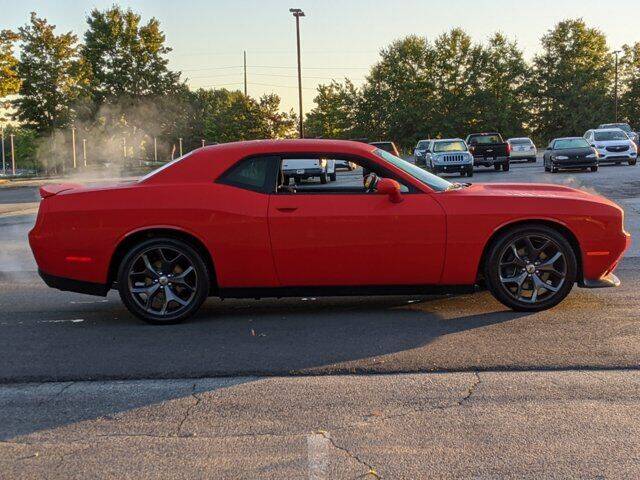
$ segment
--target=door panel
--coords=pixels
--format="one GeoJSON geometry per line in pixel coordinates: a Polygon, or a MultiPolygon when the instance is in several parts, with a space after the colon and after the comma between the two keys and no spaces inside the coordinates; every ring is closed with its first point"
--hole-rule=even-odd
{"type": "Polygon", "coordinates": [[[445,229],[445,216],[439,204],[428,194],[406,194],[401,203],[392,203],[386,195],[370,194],[298,194],[271,194],[269,205],[269,224],[273,255],[280,284],[284,286],[375,285],[402,285],[435,284],[439,281],[444,259],[445,229]]]}

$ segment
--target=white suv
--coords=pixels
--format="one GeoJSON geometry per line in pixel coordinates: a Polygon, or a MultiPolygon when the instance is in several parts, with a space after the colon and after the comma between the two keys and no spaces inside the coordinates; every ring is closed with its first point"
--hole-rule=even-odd
{"type": "Polygon", "coordinates": [[[630,165],[635,165],[637,160],[637,148],[635,144],[624,131],[618,128],[608,128],[604,129],[596,129],[588,130],[583,137],[598,151],[598,163],[609,162],[613,162],[619,164],[625,161],[630,165]]]}

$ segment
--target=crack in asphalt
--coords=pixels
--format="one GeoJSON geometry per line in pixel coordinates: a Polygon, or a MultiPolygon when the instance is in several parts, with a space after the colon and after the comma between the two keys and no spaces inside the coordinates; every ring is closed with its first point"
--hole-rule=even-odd
{"type": "Polygon", "coordinates": [[[194,383],[192,387],[191,397],[196,401],[191,405],[186,408],[184,416],[179,424],[175,434],[172,436],[179,437],[186,437],[180,433],[184,424],[189,417],[193,409],[199,405],[201,401],[201,398],[195,391],[198,383],[194,383]]]}
{"type": "Polygon", "coordinates": [[[321,430],[315,432],[320,435],[328,441],[334,448],[343,452],[347,454],[351,458],[368,469],[366,473],[355,478],[366,478],[370,477],[372,478],[381,480],[382,478],[377,472],[373,465],[369,463],[361,458],[356,454],[352,452],[347,448],[337,444],[335,440],[325,431],[321,430]]]}

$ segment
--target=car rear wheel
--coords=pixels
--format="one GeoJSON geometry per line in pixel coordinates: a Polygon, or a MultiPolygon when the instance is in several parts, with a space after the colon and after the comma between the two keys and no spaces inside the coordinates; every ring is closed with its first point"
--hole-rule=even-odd
{"type": "Polygon", "coordinates": [[[499,171],[501,167],[501,165],[499,164],[494,164],[494,169],[495,171],[499,171]]]}
{"type": "Polygon", "coordinates": [[[539,311],[553,307],[563,300],[571,290],[576,280],[577,272],[577,260],[572,247],[564,236],[552,228],[540,225],[541,226],[523,226],[512,229],[499,236],[489,249],[484,267],[484,272],[487,285],[494,297],[509,308],[518,311],[539,311]]]}
{"type": "Polygon", "coordinates": [[[598,170],[598,166],[591,166],[590,168],[591,172],[597,172],[598,170]]]}
{"type": "Polygon", "coordinates": [[[635,160],[631,160],[627,163],[629,163],[629,166],[635,166],[637,162],[637,159],[633,159],[635,160]]]}
{"type": "Polygon", "coordinates": [[[331,173],[333,174],[329,174],[329,178],[332,182],[337,180],[337,176],[336,173],[331,173]]]}
{"type": "Polygon", "coordinates": [[[321,184],[326,184],[328,181],[328,177],[326,173],[324,173],[320,175],[320,180],[321,184]]]}
{"type": "Polygon", "coordinates": [[[126,255],[120,265],[118,273],[118,288],[121,299],[131,313],[149,323],[156,324],[172,324],[181,322],[195,313],[207,297],[209,290],[209,277],[206,265],[199,253],[187,243],[180,240],[169,238],[152,238],[133,247],[126,255]]]}
{"type": "Polygon", "coordinates": [[[510,170],[510,164],[508,163],[506,163],[502,165],[502,170],[505,171],[505,172],[510,170]]]}

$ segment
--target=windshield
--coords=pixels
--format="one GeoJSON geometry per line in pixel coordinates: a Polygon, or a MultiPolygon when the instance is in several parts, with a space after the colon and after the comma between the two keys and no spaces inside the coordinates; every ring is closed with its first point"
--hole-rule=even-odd
{"type": "Polygon", "coordinates": [[[569,149],[582,148],[586,148],[590,147],[589,143],[585,139],[581,138],[577,138],[575,139],[565,139],[557,140],[554,144],[553,149],[558,150],[569,149]]]}
{"type": "Polygon", "coordinates": [[[632,132],[630,125],[626,124],[605,124],[598,127],[603,129],[610,128],[618,128],[626,132],[632,132]]]}
{"type": "Polygon", "coordinates": [[[380,158],[389,163],[390,163],[416,179],[422,183],[437,191],[443,191],[452,188],[453,184],[444,179],[430,173],[382,149],[376,149],[373,153],[380,158]]]}
{"type": "Polygon", "coordinates": [[[470,139],[470,143],[475,144],[489,144],[502,143],[502,140],[499,135],[481,135],[479,136],[472,136],[470,139]]]}
{"type": "Polygon", "coordinates": [[[426,149],[428,147],[429,141],[420,141],[419,143],[418,141],[417,148],[420,149],[426,149]]]}
{"type": "Polygon", "coordinates": [[[619,130],[611,130],[609,131],[595,132],[594,139],[597,141],[626,140],[628,140],[627,135],[623,131],[619,130]]]}
{"type": "Polygon", "coordinates": [[[466,144],[462,141],[445,141],[441,142],[434,142],[434,152],[456,152],[467,151],[466,144]]]}

